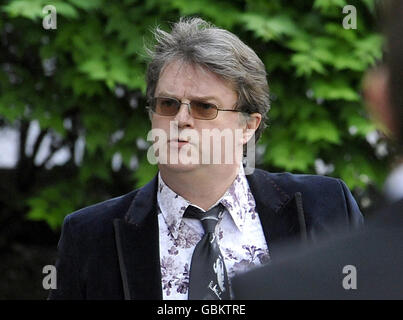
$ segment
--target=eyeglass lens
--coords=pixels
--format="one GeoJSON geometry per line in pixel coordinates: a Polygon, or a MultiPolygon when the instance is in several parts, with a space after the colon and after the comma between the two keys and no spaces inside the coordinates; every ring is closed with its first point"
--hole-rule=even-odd
{"type": "MultiPolygon", "coordinates": [[[[167,116],[175,116],[178,112],[181,106],[181,102],[175,99],[171,98],[158,97],[154,99],[154,104],[153,108],[156,113],[160,115],[167,116]]],[[[217,108],[214,104],[198,101],[190,101],[190,113],[193,118],[200,119],[214,119],[217,115],[217,108]]]]}

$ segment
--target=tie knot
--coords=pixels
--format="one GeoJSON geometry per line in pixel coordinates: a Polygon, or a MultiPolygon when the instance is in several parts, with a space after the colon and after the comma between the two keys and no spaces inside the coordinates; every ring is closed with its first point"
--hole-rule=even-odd
{"type": "Polygon", "coordinates": [[[219,220],[220,219],[225,208],[220,202],[219,204],[209,210],[205,212],[191,205],[188,206],[184,213],[183,217],[188,218],[196,219],[200,220],[203,226],[205,233],[214,233],[215,228],[219,220]]]}

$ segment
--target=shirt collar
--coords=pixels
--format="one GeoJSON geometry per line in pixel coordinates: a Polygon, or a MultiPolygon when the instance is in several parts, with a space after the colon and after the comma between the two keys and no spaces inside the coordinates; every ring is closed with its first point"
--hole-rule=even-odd
{"type": "Polygon", "coordinates": [[[160,171],[158,174],[158,184],[157,199],[159,210],[163,216],[167,225],[169,231],[173,236],[176,239],[178,236],[179,227],[184,213],[187,207],[191,204],[190,202],[174,192],[168,185],[166,185],[161,176],[160,171]]]}
{"type": "Polygon", "coordinates": [[[219,201],[225,206],[232,218],[234,222],[238,229],[242,232],[245,224],[245,220],[247,215],[252,213],[255,207],[255,201],[251,192],[244,170],[243,166],[241,165],[237,176],[234,181],[223,196],[219,201]]]}
{"type": "MultiPolygon", "coordinates": [[[[251,213],[255,207],[255,202],[249,187],[242,164],[241,164],[238,174],[231,185],[224,194],[212,207],[220,203],[225,206],[237,228],[242,232],[245,224],[245,219],[248,213],[251,213]]],[[[157,198],[159,209],[163,216],[168,227],[168,229],[175,239],[178,237],[179,228],[185,211],[190,204],[199,208],[198,206],[193,204],[174,192],[163,180],[159,171],[158,176],[158,189],[157,198]]]]}

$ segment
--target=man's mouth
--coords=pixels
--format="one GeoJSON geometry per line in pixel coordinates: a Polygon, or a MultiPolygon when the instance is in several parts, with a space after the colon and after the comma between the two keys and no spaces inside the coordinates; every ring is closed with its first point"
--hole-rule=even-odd
{"type": "Polygon", "coordinates": [[[174,139],[170,139],[169,142],[190,142],[188,140],[177,138],[172,138],[174,139]]]}
{"type": "Polygon", "coordinates": [[[181,147],[182,146],[189,143],[189,141],[182,139],[170,139],[169,142],[170,145],[175,146],[181,147]]]}

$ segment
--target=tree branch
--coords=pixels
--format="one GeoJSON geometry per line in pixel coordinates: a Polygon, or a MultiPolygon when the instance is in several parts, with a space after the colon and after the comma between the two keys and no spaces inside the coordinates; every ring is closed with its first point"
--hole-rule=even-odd
{"type": "Polygon", "coordinates": [[[33,147],[33,151],[31,157],[32,160],[35,159],[36,156],[38,152],[42,142],[47,133],[48,133],[49,129],[48,128],[46,129],[41,131],[37,138],[33,147]]]}
{"type": "Polygon", "coordinates": [[[29,126],[29,122],[21,119],[20,122],[20,126],[19,133],[20,131],[19,142],[19,156],[18,163],[20,163],[21,164],[26,162],[26,157],[25,150],[27,137],[29,126]]]}
{"type": "Polygon", "coordinates": [[[48,155],[42,163],[42,164],[39,165],[38,168],[41,169],[46,166],[46,165],[57,151],[58,151],[67,145],[69,144],[65,141],[64,142],[58,141],[56,140],[54,135],[51,135],[52,142],[51,142],[49,154],[48,155]]]}

